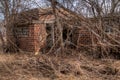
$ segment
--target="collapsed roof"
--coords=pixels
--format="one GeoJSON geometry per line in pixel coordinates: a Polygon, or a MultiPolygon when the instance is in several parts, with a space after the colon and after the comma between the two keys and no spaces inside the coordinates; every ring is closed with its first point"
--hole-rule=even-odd
{"type": "MultiPolygon", "coordinates": [[[[19,13],[16,15],[16,17],[15,24],[20,25],[24,24],[37,23],[51,23],[55,21],[55,16],[53,12],[52,8],[42,9],[36,8],[34,9],[33,9],[19,13]]],[[[63,10],[64,9],[57,9],[56,12],[58,17],[62,18],[66,20],[72,20],[73,15],[68,12],[63,10]]]]}

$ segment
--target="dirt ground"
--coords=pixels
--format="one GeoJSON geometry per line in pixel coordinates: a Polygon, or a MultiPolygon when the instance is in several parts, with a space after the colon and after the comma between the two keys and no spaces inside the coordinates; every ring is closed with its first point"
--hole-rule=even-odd
{"type": "Polygon", "coordinates": [[[61,57],[63,56],[58,56],[42,54],[36,56],[32,53],[21,53],[7,54],[1,53],[0,56],[0,80],[120,80],[120,60],[110,59],[94,59],[90,57],[88,57],[80,53],[77,53],[77,55],[72,55],[61,57]]]}

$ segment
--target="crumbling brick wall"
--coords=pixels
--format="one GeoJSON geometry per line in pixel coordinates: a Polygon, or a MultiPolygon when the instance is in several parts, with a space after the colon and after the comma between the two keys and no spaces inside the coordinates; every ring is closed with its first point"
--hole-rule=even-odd
{"type": "Polygon", "coordinates": [[[88,30],[84,28],[75,28],[73,32],[72,40],[74,44],[78,46],[78,48],[90,46],[92,43],[91,32],[88,30]]]}
{"type": "Polygon", "coordinates": [[[47,38],[46,25],[44,24],[34,24],[34,41],[35,47],[35,51],[38,51],[46,46],[46,36],[47,38]]]}
{"type": "Polygon", "coordinates": [[[20,29],[24,30],[24,28],[27,28],[29,30],[25,30],[28,32],[24,33],[20,32],[16,32],[17,34],[17,42],[18,46],[21,50],[26,51],[33,52],[39,50],[43,47],[45,46],[46,38],[47,34],[46,36],[46,30],[44,24],[34,24],[30,25],[22,25],[21,27],[17,27],[19,31],[20,29]],[[27,27],[24,27],[25,26],[27,27]]]}

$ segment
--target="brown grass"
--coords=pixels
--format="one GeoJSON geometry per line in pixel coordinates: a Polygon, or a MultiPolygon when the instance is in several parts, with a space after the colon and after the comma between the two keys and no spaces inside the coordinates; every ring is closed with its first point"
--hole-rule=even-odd
{"type": "Polygon", "coordinates": [[[119,80],[120,78],[120,64],[119,60],[107,59],[93,59],[88,57],[81,54],[74,56],[68,55],[70,56],[62,57],[58,56],[56,57],[52,55],[45,55],[41,54],[37,56],[35,56],[31,54],[25,53],[27,54],[0,54],[0,80],[119,80]]]}

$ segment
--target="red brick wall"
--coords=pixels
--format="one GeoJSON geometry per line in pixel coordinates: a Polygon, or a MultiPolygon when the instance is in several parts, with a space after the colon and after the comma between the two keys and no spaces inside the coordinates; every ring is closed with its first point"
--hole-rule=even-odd
{"type": "Polygon", "coordinates": [[[34,37],[35,51],[41,50],[40,49],[45,47],[46,43],[45,45],[46,41],[47,34],[46,31],[45,24],[35,24],[34,27],[34,37]]]}
{"type": "Polygon", "coordinates": [[[73,33],[73,35],[72,39],[73,43],[77,45],[78,47],[91,45],[92,44],[91,31],[90,33],[87,29],[81,28],[80,29],[76,28],[73,33]]]}
{"type": "Polygon", "coordinates": [[[31,52],[36,51],[42,48],[43,47],[44,47],[46,39],[46,32],[45,25],[43,24],[32,24],[34,25],[29,25],[27,26],[29,30],[29,35],[27,36],[18,37],[17,41],[19,44],[19,46],[18,46],[21,50],[26,51],[27,51],[31,52]],[[42,40],[40,42],[40,36],[42,40]]]}
{"type": "MultiPolygon", "coordinates": [[[[17,40],[18,44],[19,44],[18,47],[24,51],[34,51],[35,50],[34,47],[34,25],[29,25],[25,27],[28,27],[29,31],[29,35],[27,36],[19,36],[17,40]]],[[[21,26],[20,28],[22,28],[21,26]]],[[[17,35],[19,35],[18,33],[17,35]]],[[[24,25],[23,26],[24,28],[24,25]]],[[[19,28],[19,27],[18,26],[18,28],[19,28]]]]}

